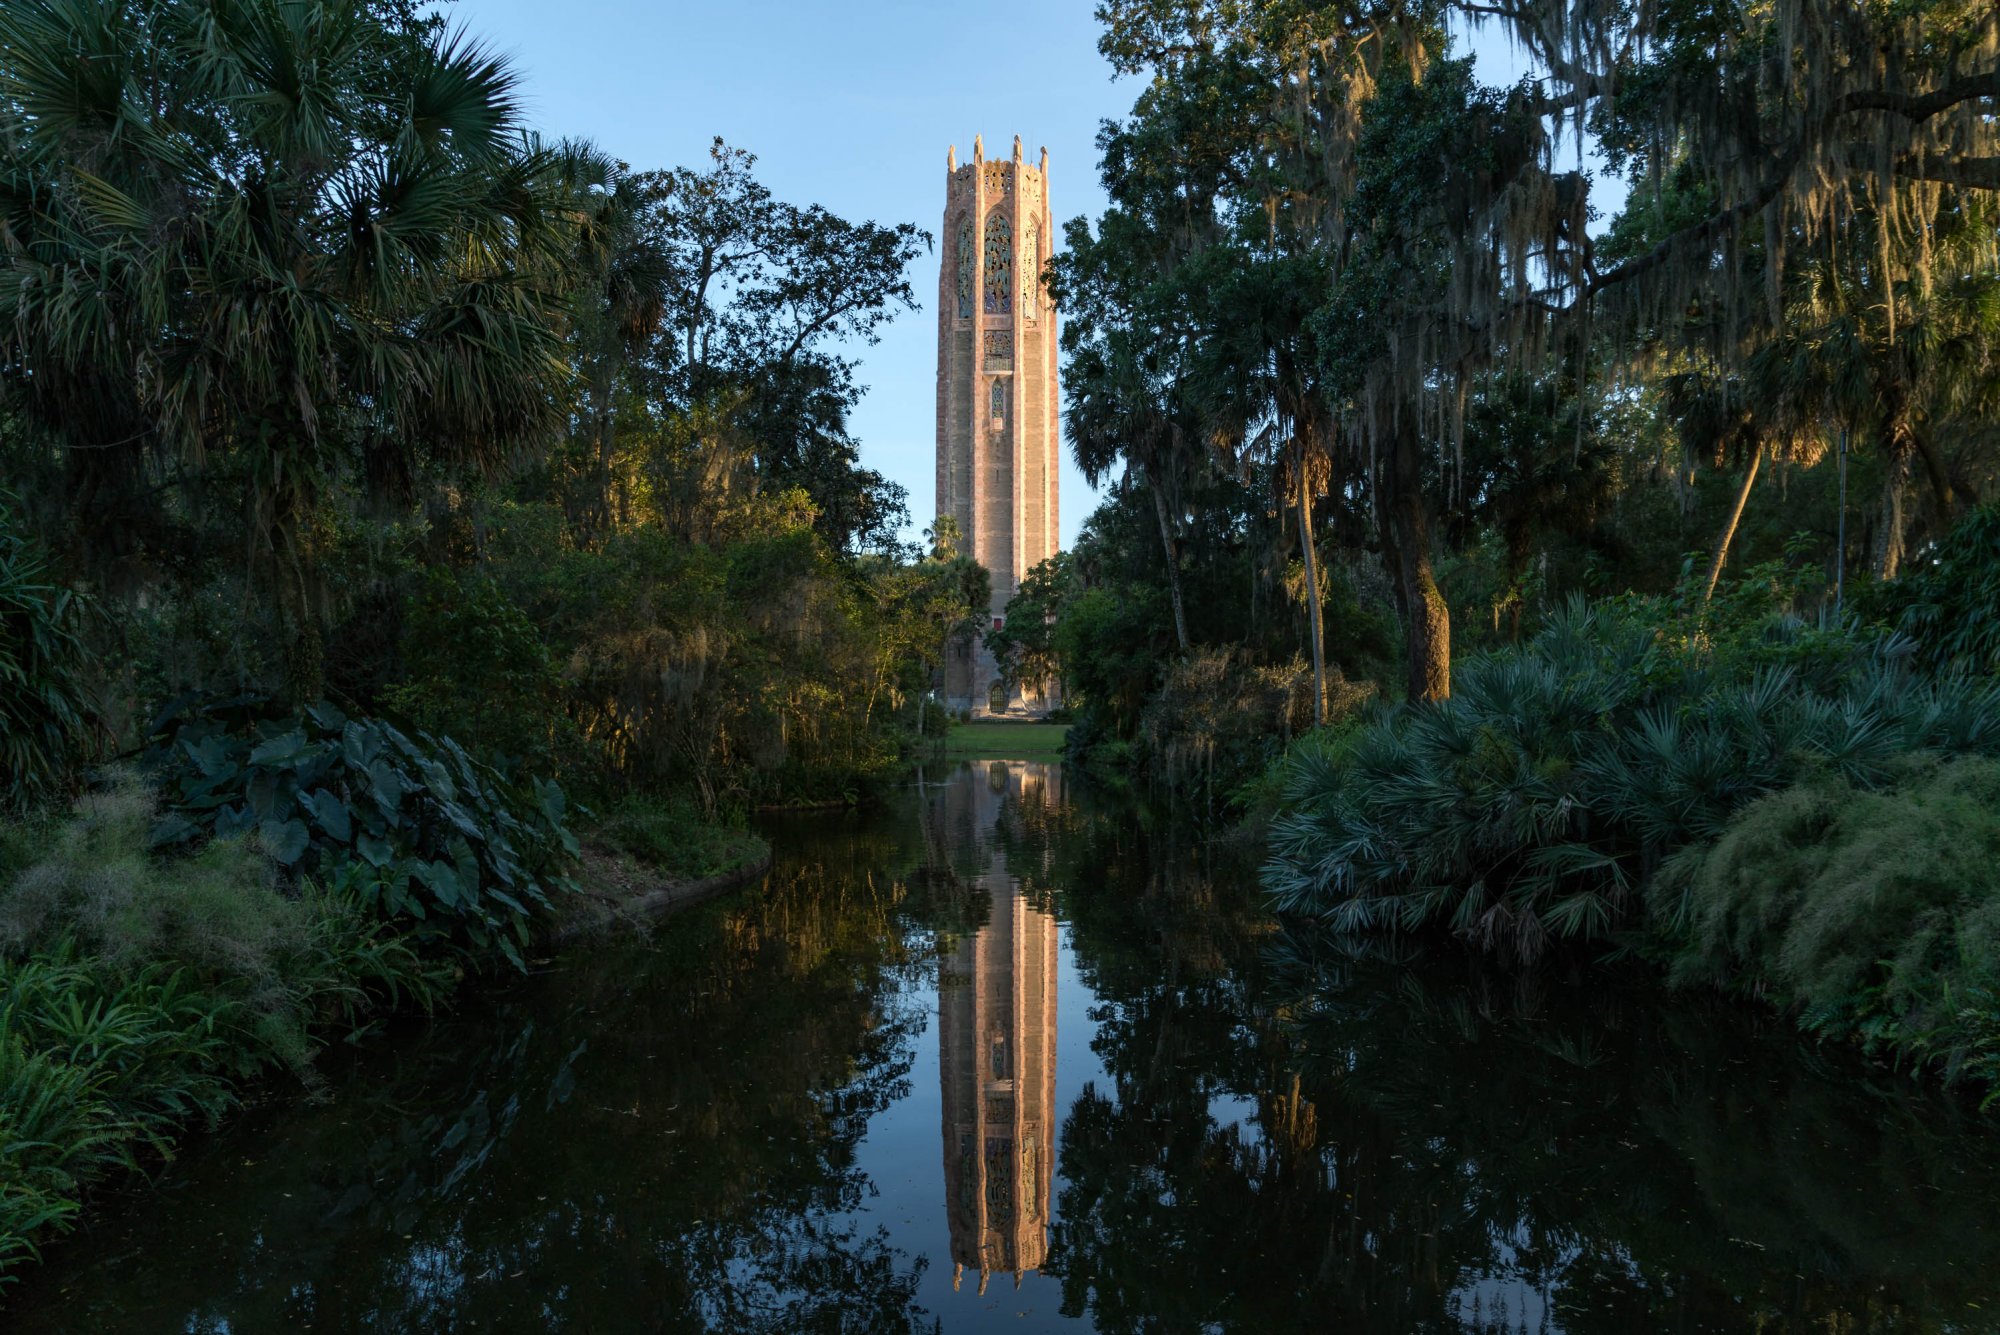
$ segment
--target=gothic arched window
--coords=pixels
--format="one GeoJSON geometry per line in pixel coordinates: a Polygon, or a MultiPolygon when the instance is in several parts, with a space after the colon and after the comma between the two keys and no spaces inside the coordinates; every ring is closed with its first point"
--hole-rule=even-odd
{"type": "Polygon", "coordinates": [[[990,419],[991,429],[997,432],[1004,430],[1006,425],[1007,385],[1005,381],[996,379],[991,385],[990,394],[990,419]]]}
{"type": "Polygon", "coordinates": [[[970,319],[974,313],[973,302],[974,276],[976,261],[972,219],[967,215],[960,218],[957,239],[957,296],[958,318],[970,319]]]}
{"type": "Polygon", "coordinates": [[[1022,250],[1022,313],[1030,321],[1038,318],[1041,296],[1039,242],[1039,221],[1031,217],[1025,226],[1022,250]]]}
{"type": "Polygon", "coordinates": [[[984,282],[984,309],[987,314],[1002,315],[1010,313],[1014,265],[1011,226],[1004,212],[996,208],[989,216],[985,225],[984,240],[985,277],[984,282]]]}

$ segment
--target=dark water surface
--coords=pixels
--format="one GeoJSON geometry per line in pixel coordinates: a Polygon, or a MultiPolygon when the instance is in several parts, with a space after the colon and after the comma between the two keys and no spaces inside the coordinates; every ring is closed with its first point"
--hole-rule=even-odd
{"type": "Polygon", "coordinates": [[[191,1147],[154,1188],[108,1204],[18,1290],[0,1325],[10,1331],[957,1331],[1268,1332],[2000,1331],[2000,1129],[1954,1102],[1798,1041],[1785,1025],[1730,1006],[1597,979],[1506,981],[1452,958],[1364,963],[1287,934],[1259,913],[1249,878],[1121,810],[1068,794],[1054,766],[981,762],[932,780],[889,814],[806,819],[773,827],[778,860],[766,883],[672,918],[648,940],[590,942],[513,985],[330,1066],[326,1100],[264,1110],[191,1147]]]}

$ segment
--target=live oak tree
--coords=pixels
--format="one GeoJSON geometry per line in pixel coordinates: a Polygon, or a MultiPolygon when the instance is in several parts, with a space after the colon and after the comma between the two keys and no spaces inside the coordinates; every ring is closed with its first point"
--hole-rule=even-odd
{"type": "MultiPolygon", "coordinates": [[[[1411,698],[1438,698],[1450,689],[1450,623],[1434,572],[1436,491],[1459,487],[1467,404],[1493,376],[1566,374],[1587,400],[1666,354],[1704,356],[1723,368],[1741,367],[1786,323],[1787,277],[1801,261],[1860,258],[1892,366],[1912,322],[1898,311],[1952,271],[1942,241],[1973,201],[1998,187],[1994,99],[2000,92],[2000,19],[1989,5],[1947,0],[1891,5],[1792,0],[1751,8],[1713,2],[1636,5],[1585,0],[1494,0],[1490,3],[1310,3],[1305,0],[1115,0],[1100,7],[1113,66],[1150,79],[1130,121],[1107,130],[1107,181],[1117,189],[1138,157],[1178,188],[1154,191],[1139,207],[1148,224],[1193,249],[1214,244],[1224,222],[1264,215],[1269,246],[1312,255],[1325,267],[1313,323],[1337,475],[1365,487],[1404,621],[1411,698]],[[1531,74],[1510,89],[1479,88],[1467,63],[1444,58],[1449,24],[1498,23],[1522,52],[1531,74]],[[1600,254],[1576,147],[1587,135],[1635,191],[1622,244],[1600,254]]],[[[1910,431],[1884,426],[1892,486],[1921,446],[1910,431]]],[[[1873,418],[1894,422],[1906,383],[1877,376],[1873,418]]],[[[1239,323],[1263,334],[1265,310],[1248,302],[1239,323]]],[[[1270,394],[1272,420],[1289,417],[1270,394]]]]}

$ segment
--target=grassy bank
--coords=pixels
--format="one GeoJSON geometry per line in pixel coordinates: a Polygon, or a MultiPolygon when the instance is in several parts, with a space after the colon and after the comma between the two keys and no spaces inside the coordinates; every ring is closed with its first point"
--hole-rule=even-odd
{"type": "Polygon", "coordinates": [[[67,819],[16,823],[0,829],[0,1071],[0,1275],[37,1256],[40,1244],[70,1228],[92,1189],[163,1163],[179,1133],[213,1125],[261,1078],[284,1073],[310,1084],[312,1057],[326,1043],[357,1038],[382,1011],[398,1005],[429,1008],[462,972],[454,959],[420,952],[408,932],[368,911],[353,891],[307,882],[289,886],[256,834],[212,842],[193,855],[163,859],[150,848],[156,814],[150,793],[130,786],[86,798],[67,819]]]}
{"type": "Polygon", "coordinates": [[[692,802],[632,797],[613,808],[589,836],[591,842],[659,876],[678,881],[701,881],[769,857],[769,843],[747,829],[705,820],[692,802]]]}
{"type": "Polygon", "coordinates": [[[943,749],[947,757],[1058,760],[1062,757],[1069,725],[1002,721],[979,721],[954,724],[944,738],[943,749]]]}

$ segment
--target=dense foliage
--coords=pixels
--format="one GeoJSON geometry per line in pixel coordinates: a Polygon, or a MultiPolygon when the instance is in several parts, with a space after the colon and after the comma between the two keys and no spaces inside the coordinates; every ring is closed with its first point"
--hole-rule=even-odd
{"type": "Polygon", "coordinates": [[[1101,6],[1105,59],[1139,81],[1131,111],[1100,134],[1106,212],[1070,223],[1047,280],[1064,307],[1066,426],[1084,469],[1118,486],[1098,534],[1133,560],[1073,564],[1065,618],[1094,619],[1093,588],[1144,609],[1146,635],[1079,641],[1055,666],[1099,736],[1131,742],[1142,703],[1194,649],[1242,650],[1260,668],[1307,660],[1323,701],[1339,692],[1337,670],[1416,700],[1447,697],[1461,657],[1517,641],[1576,594],[1669,593],[1697,550],[1712,589],[1724,571],[1798,552],[1826,573],[1827,600],[1928,566],[1932,547],[2000,478],[1992,414],[2000,399],[1994,158],[2000,20],[1989,7],[1944,0],[1907,5],[1584,5],[1138,0],[1101,6]],[[1478,62],[1466,40],[1473,25],[1488,25],[1478,62]],[[1520,76],[1499,81],[1503,45],[1520,76]]]}
{"type": "Polygon", "coordinates": [[[1716,599],[1575,604],[1522,646],[1463,662],[1451,699],[1388,709],[1354,727],[1310,738],[1289,756],[1264,879],[1281,909],[1320,917],[1349,935],[1442,931],[1516,962],[1562,947],[1624,948],[1668,962],[1676,983],[1729,985],[1787,1008],[1813,1033],[1856,1041],[1949,1078],[2000,1084],[1992,1052],[2000,1011],[1995,975],[1992,780],[2000,749],[2000,678],[1930,671],[1920,641],[1845,619],[1810,625],[1771,607],[1773,584],[1757,580],[1716,599]]]}
{"type": "Polygon", "coordinates": [[[426,961],[403,935],[346,892],[309,885],[289,894],[255,836],[215,841],[188,858],[161,859],[150,846],[157,813],[146,790],[130,785],[86,799],[73,820],[0,826],[0,864],[10,881],[0,901],[0,1282],[47,1237],[70,1227],[84,1192],[111,1175],[148,1168],[170,1153],[174,1135],[189,1124],[210,1125],[237,1102],[244,1083],[274,1069],[306,1074],[313,1049],[328,1035],[355,1033],[372,1009],[400,1001],[427,1005],[448,984],[450,965],[426,961]]]}
{"type": "Polygon", "coordinates": [[[1673,853],[1718,837],[1743,805],[1811,774],[1826,773],[1867,789],[1889,787],[1921,756],[2000,755],[2000,684],[1966,679],[1929,680],[1913,669],[1907,644],[1874,639],[1838,625],[1815,629],[1784,617],[1730,628],[1706,619],[1664,621],[1653,607],[1591,608],[1578,603],[1522,647],[1461,664],[1458,689],[1448,701],[1390,711],[1341,736],[1300,749],[1284,814],[1274,825],[1268,881],[1283,908],[1323,913],[1346,929],[1446,927],[1506,955],[1532,958],[1554,938],[1603,939],[1634,923],[1648,879],[1673,853]]]}
{"type": "Polygon", "coordinates": [[[773,197],[749,153],[717,141],[705,164],[638,171],[584,143],[544,141],[526,124],[509,62],[405,0],[28,0],[0,8],[0,470],[0,805],[25,822],[0,845],[0,1267],[26,1253],[93,1179],[155,1159],[181,1124],[214,1118],[259,1070],[302,1068],[312,1032],[412,986],[427,1000],[448,975],[523,962],[532,934],[560,917],[582,835],[638,861],[649,878],[705,875],[755,860],[761,846],[737,826],[754,805],[862,799],[894,775],[926,727],[935,673],[988,597],[985,572],[951,548],[907,546],[903,489],[863,466],[846,420],[861,391],[848,352],[914,303],[909,268],[929,240],[911,223],[880,224],[773,197]],[[143,794],[90,767],[106,756],[142,757],[143,794]]]}
{"type": "Polygon", "coordinates": [[[856,795],[897,761],[944,649],[931,627],[963,618],[936,566],[897,541],[908,516],[900,489],[861,465],[845,420],[860,390],[842,353],[914,303],[908,269],[926,241],[913,225],[860,222],[772,197],[748,152],[719,143],[701,166],[636,171],[581,143],[545,144],[525,128],[508,63],[408,7],[170,0],[125,7],[33,0],[0,19],[0,126],[10,181],[0,242],[4,459],[30,526],[51,550],[50,590],[85,581],[115,603],[123,633],[91,637],[120,743],[161,704],[185,692],[251,690],[303,710],[328,697],[354,718],[385,717],[590,792],[644,784],[693,794],[709,817],[753,803],[856,795]]]}
{"type": "Polygon", "coordinates": [[[1680,983],[1743,983],[1798,1011],[1805,1027],[1939,1069],[1948,1080],[1965,1076],[1988,1085],[1988,1102],[2000,1102],[2000,877],[2000,765],[1987,758],[1912,764],[1893,789],[1863,788],[1835,774],[1763,798],[1732,822],[1709,850],[1668,882],[1679,898],[1665,907],[1680,945],[1672,973],[1680,983]]]}
{"type": "Polygon", "coordinates": [[[0,808],[17,814],[67,793],[77,763],[87,756],[95,725],[88,692],[82,599],[73,591],[49,583],[46,566],[17,527],[4,495],[0,495],[0,808]]]}
{"type": "Polygon", "coordinates": [[[1910,943],[1978,939],[1981,908],[1954,867],[1984,827],[1936,776],[1995,755],[2000,369],[1999,12],[1964,2],[1627,5],[1116,0],[1100,7],[1102,54],[1138,87],[1130,112],[1100,132],[1106,211],[1072,223],[1045,279],[1064,310],[1066,425],[1079,464],[1112,489],[1068,557],[1027,582],[996,644],[1024,671],[1059,677],[1076,715],[1071,754],[1128,770],[1206,811],[1269,818],[1274,902],[1357,934],[1440,930],[1519,964],[1564,944],[1700,961],[1675,975],[1766,995],[1811,1025],[1958,1074],[1991,1048],[1992,980],[1910,943]],[[1846,791],[1855,821],[1908,816],[1894,891],[1840,862],[1869,860],[1866,828],[1804,819],[1769,833],[1788,801],[1820,813],[1846,791]],[[1886,954],[1837,986],[1798,942],[1839,913],[1886,954]],[[1754,917],[1769,940],[1687,936],[1704,913],[1754,917]]]}
{"type": "Polygon", "coordinates": [[[2000,674],[2000,505],[1989,504],[1975,511],[1924,553],[1923,558],[1894,582],[1875,586],[1868,590],[1867,607],[1913,640],[1927,664],[1935,670],[2000,674]]]}
{"type": "Polygon", "coordinates": [[[249,700],[178,708],[158,722],[149,754],[149,771],[161,794],[164,815],[151,834],[153,848],[170,849],[198,841],[234,839],[253,832],[270,858],[294,874],[339,886],[369,911],[419,924],[418,937],[438,936],[470,948],[476,957],[496,950],[519,968],[537,918],[550,910],[550,890],[562,889],[561,861],[577,852],[560,787],[535,778],[511,783],[449,738],[409,737],[385,721],[349,719],[328,704],[276,719],[258,719],[249,700]]]}

